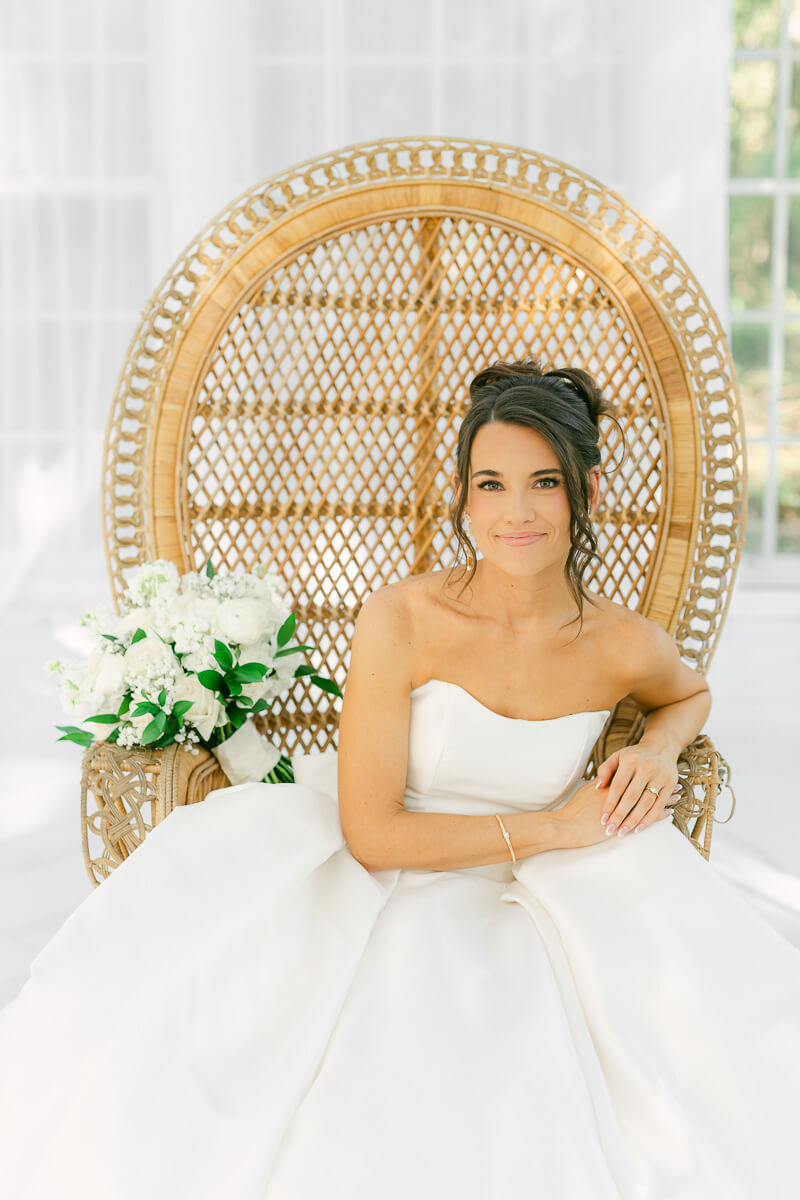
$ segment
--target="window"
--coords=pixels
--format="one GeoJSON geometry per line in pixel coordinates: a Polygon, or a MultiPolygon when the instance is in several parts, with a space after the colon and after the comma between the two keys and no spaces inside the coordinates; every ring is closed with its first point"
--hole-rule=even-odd
{"type": "Polygon", "coordinates": [[[731,345],[744,408],[749,502],[744,553],[763,567],[766,576],[786,577],[800,581],[800,0],[735,0],[733,49],[730,80],[729,283],[731,345]]]}

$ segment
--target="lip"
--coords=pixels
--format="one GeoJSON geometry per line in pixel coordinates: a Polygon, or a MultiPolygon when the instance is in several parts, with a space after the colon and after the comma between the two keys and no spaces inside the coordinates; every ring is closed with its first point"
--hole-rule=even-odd
{"type": "Polygon", "coordinates": [[[498,535],[498,539],[512,545],[527,545],[539,540],[545,535],[532,533],[521,535],[498,535]]]}

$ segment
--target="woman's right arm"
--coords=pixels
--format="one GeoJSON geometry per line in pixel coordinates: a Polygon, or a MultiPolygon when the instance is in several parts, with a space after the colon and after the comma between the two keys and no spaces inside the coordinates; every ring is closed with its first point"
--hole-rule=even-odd
{"type": "MultiPolygon", "coordinates": [[[[407,776],[411,680],[409,674],[414,641],[411,617],[401,588],[389,586],[369,595],[358,612],[352,641],[350,661],[340,718],[337,756],[339,808],[342,830],[351,853],[368,871],[390,868],[448,870],[511,861],[508,847],[495,816],[410,811],[403,806],[407,776]]],[[[501,815],[518,859],[545,850],[571,845],[566,821],[552,810],[501,815]]],[[[597,819],[599,834],[602,803],[598,798],[597,819]]]]}

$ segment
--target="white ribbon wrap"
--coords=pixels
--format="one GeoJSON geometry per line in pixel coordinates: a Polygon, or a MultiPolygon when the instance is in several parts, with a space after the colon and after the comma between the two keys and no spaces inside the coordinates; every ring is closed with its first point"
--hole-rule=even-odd
{"type": "Polygon", "coordinates": [[[252,721],[246,720],[236,732],[224,741],[211,749],[232,785],[251,781],[261,782],[278,761],[282,753],[256,729],[252,721]]]}

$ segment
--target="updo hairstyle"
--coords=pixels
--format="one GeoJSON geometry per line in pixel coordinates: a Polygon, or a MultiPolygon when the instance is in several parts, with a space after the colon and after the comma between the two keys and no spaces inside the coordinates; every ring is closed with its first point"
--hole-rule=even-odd
{"type": "Polygon", "coordinates": [[[469,470],[472,444],[478,430],[490,422],[521,426],[533,430],[547,441],[556,456],[564,478],[571,510],[570,533],[571,548],[564,568],[568,586],[576,602],[582,627],[584,598],[595,604],[582,579],[592,559],[599,559],[594,529],[588,512],[590,496],[589,471],[601,463],[599,444],[599,417],[607,415],[619,426],[611,407],[588,372],[580,368],[544,370],[540,361],[527,356],[523,361],[495,362],[481,371],[470,381],[470,406],[459,428],[455,467],[461,485],[458,500],[451,504],[449,515],[460,547],[466,551],[468,566],[456,562],[453,567],[469,572],[458,596],[471,582],[477,567],[476,552],[462,525],[462,516],[469,491],[469,470]]]}

